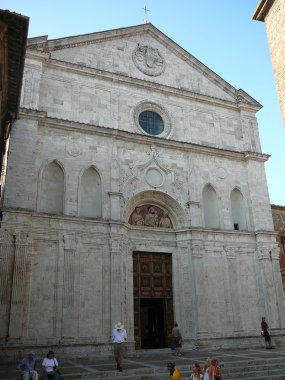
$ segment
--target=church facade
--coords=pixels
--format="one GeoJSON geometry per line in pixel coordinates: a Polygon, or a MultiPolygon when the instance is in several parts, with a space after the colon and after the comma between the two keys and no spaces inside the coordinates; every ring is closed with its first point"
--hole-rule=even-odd
{"type": "Polygon", "coordinates": [[[260,318],[265,315],[270,325],[272,334],[281,337],[284,332],[284,308],[278,255],[264,168],[268,156],[261,152],[256,115],[261,105],[245,92],[234,88],[152,25],[146,24],[137,26],[48,41],[47,36],[30,39],[27,50],[20,116],[12,132],[5,192],[3,201],[1,231],[1,341],[6,348],[22,346],[57,347],[76,354],[110,349],[109,339],[112,328],[119,321],[125,325],[130,349],[168,347],[174,321],[178,321],[186,347],[232,347],[260,344],[260,318]]]}

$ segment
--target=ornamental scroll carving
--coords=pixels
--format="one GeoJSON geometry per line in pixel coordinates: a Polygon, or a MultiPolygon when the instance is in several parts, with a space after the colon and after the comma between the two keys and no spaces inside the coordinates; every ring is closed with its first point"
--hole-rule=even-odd
{"type": "Polygon", "coordinates": [[[146,204],[135,208],[135,209],[130,216],[128,223],[132,225],[141,226],[155,227],[168,228],[173,228],[172,222],[167,212],[163,210],[159,207],[154,205],[146,204]]]}
{"type": "Polygon", "coordinates": [[[165,61],[158,49],[145,45],[138,45],[138,47],[134,50],[132,55],[133,61],[137,68],[145,74],[151,76],[157,76],[161,75],[165,68],[165,61]]]}

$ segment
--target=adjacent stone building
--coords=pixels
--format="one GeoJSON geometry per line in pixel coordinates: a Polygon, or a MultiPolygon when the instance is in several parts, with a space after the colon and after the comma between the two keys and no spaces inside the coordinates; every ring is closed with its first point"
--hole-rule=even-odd
{"type": "Polygon", "coordinates": [[[27,49],[20,118],[12,132],[1,234],[0,334],[4,347],[11,350],[23,345],[41,349],[55,346],[71,355],[90,354],[97,350],[109,350],[109,335],[115,323],[121,321],[126,326],[130,348],[155,348],[168,347],[172,326],[177,321],[183,333],[185,346],[229,347],[260,345],[260,318],[265,314],[278,344],[284,331],[284,315],[278,253],[263,164],[269,157],[261,152],[256,115],[261,105],[243,90],[237,90],[152,25],[143,25],[53,40],[46,36],[30,39],[27,49]]]}
{"type": "Polygon", "coordinates": [[[261,0],[258,5],[253,15],[253,19],[265,22],[271,57],[278,94],[280,103],[284,127],[285,125],[285,4],[284,0],[261,0]]]}
{"type": "Polygon", "coordinates": [[[278,247],[279,245],[280,258],[279,256],[281,274],[282,278],[283,289],[285,292],[285,206],[273,205],[272,206],[271,204],[274,227],[275,231],[278,233],[277,237],[278,247]]]}
{"type": "Polygon", "coordinates": [[[19,107],[24,65],[26,45],[28,32],[29,18],[21,15],[0,9],[0,189],[2,194],[4,189],[8,146],[9,146],[10,134],[13,122],[18,116],[19,107]]]}

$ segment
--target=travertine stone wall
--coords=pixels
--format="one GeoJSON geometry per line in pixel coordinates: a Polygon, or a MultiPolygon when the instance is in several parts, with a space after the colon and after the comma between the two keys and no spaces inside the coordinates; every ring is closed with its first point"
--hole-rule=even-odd
{"type": "Polygon", "coordinates": [[[278,265],[278,257],[263,163],[269,158],[261,153],[255,114],[260,107],[252,98],[233,88],[172,42],[148,26],[152,32],[138,35],[145,45],[153,45],[165,59],[165,66],[160,75],[150,77],[137,68],[131,55],[139,37],[135,34],[109,39],[84,43],[75,37],[69,40],[71,46],[57,48],[48,52],[49,47],[28,50],[20,117],[12,131],[0,242],[1,302],[0,340],[7,346],[28,345],[47,347],[55,345],[72,354],[86,354],[87,350],[110,350],[109,338],[112,327],[120,320],[126,325],[130,346],[134,346],[133,251],[172,253],[174,319],[179,321],[186,346],[191,347],[195,344],[216,346],[249,345],[259,341],[259,319],[265,314],[276,334],[282,333],[284,328],[282,289],[278,265]],[[63,209],[43,212],[41,195],[44,170],[51,162],[59,166],[63,174],[63,209]],[[96,171],[101,197],[101,215],[83,217],[80,213],[80,202],[82,198],[82,177],[89,168],[96,171]],[[168,212],[173,228],[130,225],[128,221],[135,206],[152,204],[168,212]],[[166,129],[160,137],[147,134],[138,125],[137,116],[145,106],[162,114],[166,129]],[[216,194],[219,223],[219,228],[205,228],[202,191],[208,184],[216,194]],[[247,229],[234,231],[230,193],[237,189],[241,195],[247,229]]]}
{"type": "Polygon", "coordinates": [[[278,95],[280,103],[283,120],[283,124],[285,125],[285,72],[284,68],[285,56],[285,21],[285,4],[283,0],[275,0],[265,18],[266,29],[269,45],[271,57],[275,79],[278,95]]]}

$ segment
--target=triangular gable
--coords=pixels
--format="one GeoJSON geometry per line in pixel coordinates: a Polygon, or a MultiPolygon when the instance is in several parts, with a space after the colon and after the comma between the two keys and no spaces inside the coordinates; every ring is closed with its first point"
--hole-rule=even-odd
{"type": "Polygon", "coordinates": [[[52,40],[47,40],[46,36],[29,39],[28,48],[49,52],[52,59],[68,62],[78,65],[150,81],[175,88],[228,101],[252,105],[258,109],[262,106],[245,92],[236,89],[168,37],[150,23],[135,26],[52,40]]]}

